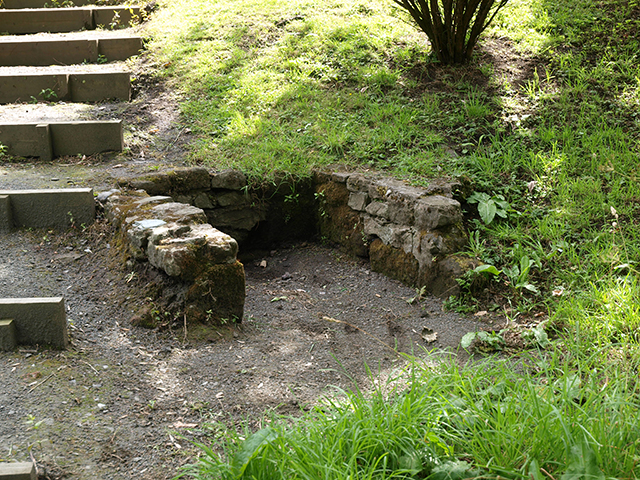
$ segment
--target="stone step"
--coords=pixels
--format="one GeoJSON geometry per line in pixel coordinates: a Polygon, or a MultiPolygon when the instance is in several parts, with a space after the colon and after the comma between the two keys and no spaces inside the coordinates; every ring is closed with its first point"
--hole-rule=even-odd
{"type": "Polygon", "coordinates": [[[101,65],[87,65],[85,66],[57,67],[0,67],[0,104],[23,102],[42,101],[97,102],[113,99],[124,101],[130,101],[131,91],[130,73],[121,66],[101,65]]]}
{"type": "Polygon", "coordinates": [[[84,30],[92,30],[100,26],[107,28],[125,27],[140,20],[140,7],[120,6],[117,7],[54,8],[30,9],[6,9],[0,10],[0,32],[11,34],[27,34],[43,32],[57,33],[84,30]]]}
{"type": "Polygon", "coordinates": [[[4,319],[11,318],[15,326],[15,332],[18,345],[38,345],[56,348],[66,348],[69,342],[68,338],[64,300],[61,296],[50,298],[6,298],[0,299],[0,318],[4,319]]]}
{"type": "Polygon", "coordinates": [[[90,155],[110,151],[123,151],[123,132],[121,120],[111,120],[109,121],[88,121],[37,123],[5,124],[0,123],[0,143],[7,147],[7,153],[14,156],[39,157],[46,162],[55,157],[67,155],[90,155]]]}
{"type": "MultiPolygon", "coordinates": [[[[0,230],[8,230],[14,227],[29,228],[68,228],[74,225],[89,225],[93,223],[95,218],[95,202],[92,188],[69,188],[65,189],[8,190],[0,190],[0,199],[5,198],[0,209],[0,230]],[[2,212],[7,210],[7,206],[10,214],[2,216],[2,212]]],[[[9,318],[1,315],[0,318],[9,318]]]]}
{"type": "Polygon", "coordinates": [[[32,462],[12,463],[8,463],[2,462],[0,465],[0,480],[37,480],[37,476],[35,466],[32,462]]]}
{"type": "Polygon", "coordinates": [[[20,36],[0,36],[0,66],[33,66],[68,65],[86,63],[102,63],[125,60],[130,57],[138,54],[143,48],[143,40],[138,36],[132,35],[127,32],[94,31],[90,33],[80,32],[76,34],[20,36]]]}

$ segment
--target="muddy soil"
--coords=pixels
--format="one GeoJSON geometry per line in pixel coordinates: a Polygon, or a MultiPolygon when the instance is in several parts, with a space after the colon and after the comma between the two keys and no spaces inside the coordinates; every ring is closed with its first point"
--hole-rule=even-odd
{"type": "Polygon", "coordinates": [[[45,474],[40,478],[107,479],[169,479],[196,453],[189,440],[213,442],[221,430],[220,424],[235,426],[247,418],[255,428],[268,412],[298,415],[336,388],[368,387],[367,366],[382,377],[406,364],[398,352],[408,352],[427,359],[441,358],[431,350],[454,352],[462,334],[487,325],[443,311],[441,302],[431,297],[409,303],[417,292],[370,270],[365,261],[348,257],[331,248],[314,244],[301,244],[275,250],[246,260],[247,294],[245,317],[241,325],[227,325],[217,329],[203,329],[168,318],[163,329],[149,330],[130,324],[134,308],[147,301],[144,297],[149,278],[143,267],[126,268],[113,256],[111,227],[100,223],[84,232],[19,231],[0,236],[0,297],[65,296],[72,346],[66,351],[49,351],[27,346],[13,353],[0,353],[0,460],[25,460],[32,456],[45,474]]]}

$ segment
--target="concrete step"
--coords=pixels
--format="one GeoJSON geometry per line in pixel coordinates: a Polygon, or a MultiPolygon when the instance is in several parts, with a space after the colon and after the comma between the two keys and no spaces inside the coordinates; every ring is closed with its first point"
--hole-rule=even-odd
{"type": "Polygon", "coordinates": [[[124,101],[130,101],[131,91],[130,72],[121,65],[104,64],[106,65],[92,65],[61,67],[0,67],[0,104],[41,101],[98,102],[113,99],[124,101]]]}
{"type": "MultiPolygon", "coordinates": [[[[89,225],[93,223],[95,218],[95,202],[92,189],[88,188],[69,188],[64,189],[10,190],[0,190],[0,198],[7,198],[4,207],[9,207],[9,215],[3,216],[0,208],[0,229],[7,231],[15,227],[28,228],[56,228],[65,229],[75,225],[89,225]]],[[[9,315],[4,315],[0,318],[16,318],[9,315]]]]}
{"type": "Polygon", "coordinates": [[[41,160],[48,161],[55,157],[70,155],[90,155],[110,151],[122,151],[124,146],[122,120],[113,120],[109,121],[89,121],[7,124],[0,123],[0,143],[7,147],[8,155],[31,157],[40,157],[41,160]]]}
{"type": "Polygon", "coordinates": [[[94,0],[5,0],[0,3],[0,9],[22,9],[43,8],[52,7],[50,8],[63,7],[76,7],[88,5],[95,5],[99,3],[101,6],[108,5],[117,5],[122,2],[118,0],[102,1],[94,0]]]}
{"type": "MultiPolygon", "coordinates": [[[[11,351],[15,349],[17,345],[17,336],[15,326],[15,322],[11,319],[0,319],[0,351],[11,351]]],[[[2,479],[1,472],[0,474],[0,479],[2,479]]]]}
{"type": "Polygon", "coordinates": [[[35,465],[31,462],[15,463],[8,463],[2,462],[0,465],[0,480],[37,480],[35,465]]]}
{"type": "Polygon", "coordinates": [[[71,34],[20,36],[0,36],[0,66],[33,66],[68,65],[86,63],[102,63],[125,60],[130,57],[138,54],[143,47],[143,42],[140,37],[126,32],[95,31],[90,33],[82,32],[71,34]]]}
{"type": "Polygon", "coordinates": [[[122,28],[138,22],[140,18],[140,7],[119,6],[116,7],[53,8],[31,9],[0,9],[0,32],[11,34],[27,34],[43,32],[57,33],[84,30],[92,30],[100,26],[106,28],[122,28]]]}
{"type": "Polygon", "coordinates": [[[0,319],[12,319],[15,326],[15,334],[19,345],[39,345],[57,348],[66,348],[69,342],[67,330],[64,300],[61,296],[50,298],[0,298],[0,319]]]}

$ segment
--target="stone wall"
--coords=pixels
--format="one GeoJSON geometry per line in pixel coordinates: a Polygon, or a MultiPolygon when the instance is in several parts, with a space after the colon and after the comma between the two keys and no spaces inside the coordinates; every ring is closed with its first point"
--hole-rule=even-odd
{"type": "Polygon", "coordinates": [[[205,168],[191,168],[149,174],[138,178],[121,180],[121,187],[145,190],[149,195],[169,195],[176,201],[202,209],[205,221],[236,239],[245,248],[268,248],[280,241],[308,239],[318,236],[338,244],[353,254],[370,258],[373,269],[412,286],[425,287],[430,293],[444,297],[459,294],[458,283],[454,280],[474,265],[470,259],[455,254],[466,245],[467,237],[463,227],[460,203],[452,198],[456,182],[435,181],[427,187],[414,187],[397,180],[354,173],[317,172],[310,178],[299,180],[287,176],[260,186],[250,186],[242,173],[230,170],[211,174],[205,168]]]}
{"type": "MultiPolygon", "coordinates": [[[[129,194],[113,191],[102,193],[98,199],[104,204],[108,219],[116,226],[121,244],[121,253],[138,261],[146,261],[173,279],[170,309],[174,315],[178,312],[186,316],[188,320],[206,321],[216,323],[221,320],[238,321],[242,320],[245,296],[244,266],[237,260],[238,244],[233,238],[209,225],[203,209],[183,203],[175,202],[168,196],[150,196],[140,191],[129,194]]],[[[139,312],[138,317],[144,317],[144,313],[139,312]]]]}

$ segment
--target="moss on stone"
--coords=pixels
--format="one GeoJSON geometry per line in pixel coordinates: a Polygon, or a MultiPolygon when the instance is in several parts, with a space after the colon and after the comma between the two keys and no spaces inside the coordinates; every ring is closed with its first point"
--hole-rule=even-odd
{"type": "Polygon", "coordinates": [[[415,286],[418,284],[420,267],[418,262],[411,253],[407,254],[402,250],[385,244],[379,239],[375,239],[371,244],[369,251],[372,270],[378,272],[402,282],[410,286],[415,286]]]}

